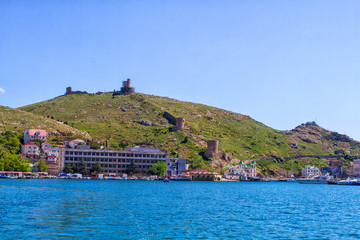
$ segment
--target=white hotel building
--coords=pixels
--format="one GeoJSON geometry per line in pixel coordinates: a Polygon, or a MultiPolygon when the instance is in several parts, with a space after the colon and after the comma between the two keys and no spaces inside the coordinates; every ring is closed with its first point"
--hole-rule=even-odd
{"type": "Polygon", "coordinates": [[[156,163],[160,161],[166,161],[167,157],[167,152],[160,152],[159,149],[151,148],[146,148],[132,147],[134,148],[129,148],[125,151],[97,150],[76,148],[72,149],[69,148],[65,150],[64,159],[64,164],[78,164],[82,161],[85,163],[88,169],[92,168],[94,164],[99,163],[104,171],[104,174],[120,174],[125,173],[132,161],[140,171],[140,173],[147,173],[151,166],[156,163]]]}
{"type": "Polygon", "coordinates": [[[307,165],[302,171],[302,176],[306,178],[310,177],[311,176],[319,176],[320,174],[320,170],[317,168],[313,166],[307,165]]]}

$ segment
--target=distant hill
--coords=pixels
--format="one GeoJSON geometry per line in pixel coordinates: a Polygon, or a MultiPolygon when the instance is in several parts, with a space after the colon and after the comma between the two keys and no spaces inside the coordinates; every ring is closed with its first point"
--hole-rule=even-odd
{"type": "Polygon", "coordinates": [[[127,147],[142,144],[146,144],[151,147],[156,147],[169,152],[170,156],[179,157],[185,157],[198,160],[199,167],[201,167],[200,157],[205,153],[207,140],[219,140],[219,150],[231,154],[233,158],[246,160],[255,158],[280,157],[286,157],[302,155],[326,155],[333,154],[337,150],[343,150],[347,153],[356,155],[360,153],[360,143],[348,137],[324,129],[314,123],[303,124],[290,131],[280,131],[267,126],[247,116],[218,108],[195,103],[179,101],[174,99],[138,93],[125,96],[119,96],[113,97],[111,93],[105,93],[101,95],[89,94],[74,94],[62,96],[46,101],[21,107],[21,110],[44,116],[48,122],[52,118],[66,123],[72,127],[89,133],[92,137],[94,146],[104,145],[111,149],[123,149],[127,147]],[[177,117],[185,117],[185,131],[171,131],[172,124],[164,117],[164,112],[168,112],[177,117]]]}
{"type": "Polygon", "coordinates": [[[0,106],[0,133],[7,131],[16,132],[22,134],[26,128],[43,129],[47,131],[51,138],[57,137],[60,139],[73,138],[77,137],[85,139],[92,139],[86,132],[82,132],[69,126],[55,120],[51,119],[38,115],[24,111],[3,106],[0,106]]]}

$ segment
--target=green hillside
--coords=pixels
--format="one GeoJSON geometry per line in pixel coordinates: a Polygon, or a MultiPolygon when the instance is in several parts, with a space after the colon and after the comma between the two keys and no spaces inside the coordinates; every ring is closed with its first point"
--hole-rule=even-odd
{"type": "Polygon", "coordinates": [[[42,129],[47,130],[49,135],[50,139],[55,138],[60,140],[65,139],[71,139],[77,137],[85,139],[90,139],[91,137],[86,133],[81,132],[67,125],[52,119],[24,111],[3,106],[0,106],[0,133],[3,133],[7,131],[22,134],[26,128],[42,129]]]}
{"type": "Polygon", "coordinates": [[[111,93],[106,93],[101,95],[89,94],[75,94],[62,96],[46,101],[22,107],[19,109],[46,117],[56,119],[82,131],[88,132],[93,139],[92,143],[93,147],[106,146],[110,149],[121,149],[140,144],[147,144],[152,147],[157,147],[175,157],[188,157],[195,163],[195,159],[200,163],[205,150],[207,140],[219,140],[219,150],[233,155],[233,158],[240,159],[266,158],[271,156],[286,157],[301,155],[325,155],[334,154],[335,150],[341,149],[350,154],[356,155],[360,153],[359,149],[360,143],[342,135],[328,131],[312,123],[302,125],[290,131],[279,131],[269,127],[247,116],[213,107],[188,102],[184,102],[173,99],[138,93],[130,95],[113,97],[111,93]],[[170,130],[173,125],[166,120],[163,115],[165,111],[170,113],[176,117],[184,117],[186,121],[186,130],[174,132],[170,130]]]}

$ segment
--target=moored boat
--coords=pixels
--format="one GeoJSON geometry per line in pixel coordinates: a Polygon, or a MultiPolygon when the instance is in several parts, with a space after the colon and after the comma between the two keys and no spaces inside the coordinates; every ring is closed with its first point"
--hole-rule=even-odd
{"type": "Polygon", "coordinates": [[[301,184],[327,184],[329,179],[328,180],[328,175],[320,175],[322,176],[317,176],[309,178],[303,178],[297,179],[297,182],[301,184]]]}
{"type": "Polygon", "coordinates": [[[187,177],[171,177],[170,180],[173,181],[190,181],[191,179],[187,177]]]}
{"type": "Polygon", "coordinates": [[[360,178],[354,179],[353,179],[347,178],[349,179],[338,181],[337,184],[340,185],[360,185],[360,178]]]}

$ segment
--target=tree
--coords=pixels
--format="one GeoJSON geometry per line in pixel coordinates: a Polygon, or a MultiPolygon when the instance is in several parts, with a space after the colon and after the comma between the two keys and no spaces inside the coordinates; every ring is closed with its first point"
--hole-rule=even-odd
{"type": "Polygon", "coordinates": [[[8,144],[13,147],[19,147],[20,145],[21,144],[19,139],[15,137],[12,137],[8,139],[8,144]]]}
{"type": "Polygon", "coordinates": [[[48,167],[47,166],[45,162],[41,159],[40,160],[38,163],[38,171],[41,172],[47,172],[48,167]]]}
{"type": "Polygon", "coordinates": [[[78,172],[85,176],[89,175],[89,171],[86,167],[86,165],[82,159],[81,162],[78,167],[78,172]]]}
{"type": "Polygon", "coordinates": [[[1,149],[0,150],[0,171],[12,171],[29,172],[30,170],[30,164],[24,159],[19,155],[13,153],[7,150],[1,149]]]}
{"type": "Polygon", "coordinates": [[[135,164],[133,160],[127,169],[126,168],[126,173],[130,175],[134,174],[139,173],[139,170],[135,164]]]}
{"type": "Polygon", "coordinates": [[[72,164],[65,164],[63,171],[65,173],[74,173],[75,172],[74,165],[72,164]]]}
{"type": "Polygon", "coordinates": [[[159,162],[153,165],[152,166],[149,170],[149,173],[155,175],[157,175],[161,177],[165,176],[167,171],[167,163],[164,161],[159,161],[159,162]]]}
{"type": "Polygon", "coordinates": [[[98,173],[103,173],[103,170],[100,164],[101,163],[97,163],[95,164],[94,164],[91,170],[92,173],[95,173],[100,174],[98,173]]]}

